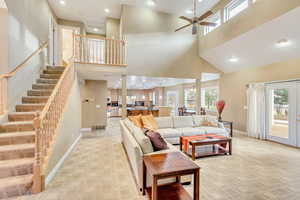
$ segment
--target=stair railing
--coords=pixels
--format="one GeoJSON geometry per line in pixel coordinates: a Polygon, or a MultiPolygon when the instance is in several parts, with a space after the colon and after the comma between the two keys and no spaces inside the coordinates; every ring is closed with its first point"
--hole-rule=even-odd
{"type": "Polygon", "coordinates": [[[2,115],[6,113],[7,107],[7,95],[8,79],[13,77],[14,76],[22,69],[27,66],[32,59],[36,56],[38,55],[48,47],[48,42],[45,42],[41,47],[34,52],[21,63],[17,66],[10,72],[5,74],[0,75],[0,115],[2,115]]]}
{"type": "Polygon", "coordinates": [[[107,38],[98,36],[89,36],[74,34],[74,60],[76,63],[87,64],[105,65],[112,66],[127,66],[126,55],[126,42],[124,39],[120,40],[111,38],[107,38]]]}
{"type": "Polygon", "coordinates": [[[35,160],[33,173],[34,173],[33,183],[33,187],[32,189],[33,193],[39,193],[45,189],[45,179],[46,169],[50,158],[52,153],[53,147],[54,142],[57,135],[57,130],[62,117],[67,100],[75,78],[75,73],[74,62],[75,61],[71,60],[61,76],[45,106],[41,112],[37,114],[34,123],[36,135],[35,141],[36,145],[35,154],[35,160]]]}

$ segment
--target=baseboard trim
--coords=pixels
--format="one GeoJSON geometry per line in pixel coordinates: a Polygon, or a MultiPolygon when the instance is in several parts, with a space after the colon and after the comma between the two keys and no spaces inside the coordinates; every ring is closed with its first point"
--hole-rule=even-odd
{"type": "Polygon", "coordinates": [[[243,135],[247,135],[247,133],[243,131],[237,130],[233,130],[233,133],[236,134],[243,135]]]}
{"type": "Polygon", "coordinates": [[[48,185],[52,180],[54,178],[58,171],[62,166],[65,161],[68,157],[69,155],[73,150],[82,137],[82,136],[81,132],[80,134],[76,140],[74,142],[63,156],[51,171],[48,175],[45,180],[45,184],[48,185]]]}

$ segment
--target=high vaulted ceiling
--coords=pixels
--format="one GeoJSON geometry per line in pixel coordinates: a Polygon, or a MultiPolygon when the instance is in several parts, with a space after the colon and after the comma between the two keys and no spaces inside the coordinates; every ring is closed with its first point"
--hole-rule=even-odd
{"type": "MultiPolygon", "coordinates": [[[[247,68],[251,68],[265,66],[270,64],[288,60],[298,58],[300,57],[300,32],[298,19],[300,19],[300,6],[288,12],[281,16],[274,19],[243,34],[212,49],[204,50],[200,53],[200,56],[222,71],[228,73],[242,70],[247,68]],[[286,40],[287,44],[278,45],[278,41],[286,40]],[[237,59],[232,61],[232,58],[237,59]]],[[[226,24],[222,25],[226,27],[226,24]]]]}
{"type": "MultiPolygon", "coordinates": [[[[86,25],[88,32],[95,32],[93,28],[98,28],[100,33],[105,33],[105,22],[107,17],[120,18],[121,12],[121,5],[124,4],[138,6],[145,6],[149,7],[146,3],[150,0],[83,0],[65,0],[65,5],[60,4],[60,0],[48,0],[56,15],[60,18],[71,20],[80,21],[86,25]],[[104,11],[105,9],[109,9],[109,14],[104,11]]],[[[181,15],[192,15],[186,13],[187,10],[191,10],[193,7],[193,0],[152,0],[156,2],[156,5],[150,7],[153,9],[164,12],[181,15]]],[[[203,13],[211,8],[221,0],[198,0],[198,13],[199,15],[203,13]]]]}

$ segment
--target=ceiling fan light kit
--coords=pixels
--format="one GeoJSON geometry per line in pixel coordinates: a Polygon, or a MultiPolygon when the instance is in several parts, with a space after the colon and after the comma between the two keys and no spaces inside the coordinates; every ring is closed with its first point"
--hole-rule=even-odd
{"type": "Polygon", "coordinates": [[[194,16],[193,18],[189,18],[184,16],[179,17],[179,18],[188,22],[190,23],[188,24],[183,26],[175,30],[175,32],[176,32],[183,29],[188,27],[192,25],[192,33],[193,35],[197,34],[197,25],[206,26],[217,26],[217,24],[215,23],[203,21],[203,20],[207,18],[213,14],[212,10],[211,12],[210,10],[205,13],[199,17],[196,16],[197,4],[197,0],[194,0],[194,8],[193,13],[194,11],[194,16]]]}

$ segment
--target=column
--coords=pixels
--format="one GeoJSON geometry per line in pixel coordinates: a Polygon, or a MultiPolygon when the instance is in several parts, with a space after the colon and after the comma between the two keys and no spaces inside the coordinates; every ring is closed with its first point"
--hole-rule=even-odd
{"type": "Polygon", "coordinates": [[[196,112],[198,116],[200,114],[201,104],[201,79],[196,79],[196,112]]]}
{"type": "Polygon", "coordinates": [[[122,119],[125,119],[127,116],[127,75],[122,75],[122,119]]]}

